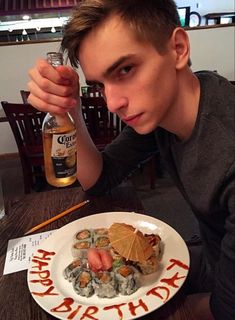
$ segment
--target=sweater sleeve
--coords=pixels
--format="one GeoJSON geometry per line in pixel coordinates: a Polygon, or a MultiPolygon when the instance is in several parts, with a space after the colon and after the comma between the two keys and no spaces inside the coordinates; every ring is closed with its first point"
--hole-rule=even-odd
{"type": "Polygon", "coordinates": [[[228,213],[225,222],[225,233],[222,239],[221,244],[221,248],[219,260],[216,266],[215,271],[215,279],[214,288],[212,292],[211,297],[210,304],[213,315],[216,320],[235,320],[235,163],[227,176],[223,186],[224,189],[222,193],[223,195],[221,200],[228,213]]]}
{"type": "Polygon", "coordinates": [[[139,164],[145,161],[152,155],[158,152],[157,146],[154,133],[143,135],[138,134],[130,127],[126,126],[121,133],[112,143],[108,145],[102,153],[103,159],[103,169],[99,178],[95,184],[90,189],[86,191],[89,195],[100,195],[111,190],[113,188],[118,185],[126,178],[132,173],[136,170],[139,164]]]}

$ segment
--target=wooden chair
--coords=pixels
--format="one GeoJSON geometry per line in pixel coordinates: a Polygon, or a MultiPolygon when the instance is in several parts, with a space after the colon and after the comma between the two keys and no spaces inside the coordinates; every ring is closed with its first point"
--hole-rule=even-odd
{"type": "Polygon", "coordinates": [[[18,149],[22,167],[23,172],[24,188],[24,193],[30,193],[34,187],[36,179],[40,176],[40,177],[44,176],[43,167],[44,167],[43,150],[41,129],[43,120],[45,116],[45,113],[39,111],[34,108],[29,104],[21,104],[9,103],[3,100],[1,103],[6,115],[13,133],[18,149]]]}
{"type": "Polygon", "coordinates": [[[83,97],[102,97],[102,94],[100,90],[95,86],[82,86],[81,88],[81,92],[83,97]]]}
{"type": "Polygon", "coordinates": [[[20,95],[21,93],[22,100],[24,104],[28,104],[28,103],[27,99],[30,93],[29,91],[21,90],[20,91],[20,95]]]}

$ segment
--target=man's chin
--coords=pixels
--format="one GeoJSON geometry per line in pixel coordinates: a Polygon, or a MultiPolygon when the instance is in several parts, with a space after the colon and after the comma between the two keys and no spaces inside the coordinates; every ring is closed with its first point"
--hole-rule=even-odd
{"type": "Polygon", "coordinates": [[[147,127],[148,126],[142,127],[144,126],[140,127],[136,126],[137,127],[132,127],[134,131],[136,131],[138,134],[143,135],[148,134],[154,131],[156,129],[154,128],[149,126],[147,127]]]}

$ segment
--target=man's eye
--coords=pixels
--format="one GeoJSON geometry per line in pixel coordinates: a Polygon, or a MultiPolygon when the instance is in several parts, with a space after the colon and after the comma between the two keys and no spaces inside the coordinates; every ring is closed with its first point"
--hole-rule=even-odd
{"type": "Polygon", "coordinates": [[[124,67],[120,69],[120,73],[121,75],[125,75],[129,73],[131,71],[132,67],[133,66],[128,66],[124,67]]]}

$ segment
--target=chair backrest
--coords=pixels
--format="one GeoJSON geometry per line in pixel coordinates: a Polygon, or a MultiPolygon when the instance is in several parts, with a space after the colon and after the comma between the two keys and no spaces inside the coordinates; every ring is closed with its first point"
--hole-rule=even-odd
{"type": "Polygon", "coordinates": [[[107,144],[117,137],[125,125],[116,114],[111,113],[108,109],[105,100],[101,97],[85,97],[81,97],[82,110],[84,119],[89,132],[92,138],[98,149],[102,150],[105,146],[107,144]]]}
{"type": "Polygon", "coordinates": [[[45,113],[37,110],[29,104],[19,103],[9,103],[5,101],[1,101],[4,110],[10,125],[16,141],[18,148],[20,149],[23,147],[38,147],[42,146],[42,135],[41,133],[42,123],[45,116],[45,113]]]}
{"type": "Polygon", "coordinates": [[[83,97],[102,97],[102,94],[100,90],[95,86],[82,86],[81,88],[81,92],[83,97]]]}
{"type": "Polygon", "coordinates": [[[25,193],[30,193],[37,183],[40,182],[40,176],[43,180],[45,178],[44,171],[43,142],[42,144],[42,123],[44,118],[46,114],[35,109],[29,104],[21,104],[9,103],[3,100],[1,103],[4,110],[9,123],[16,141],[19,152],[22,167],[24,183],[24,189],[25,193]]]}
{"type": "Polygon", "coordinates": [[[21,90],[20,91],[21,97],[24,104],[28,104],[28,103],[27,99],[30,93],[29,91],[21,90]]]}

